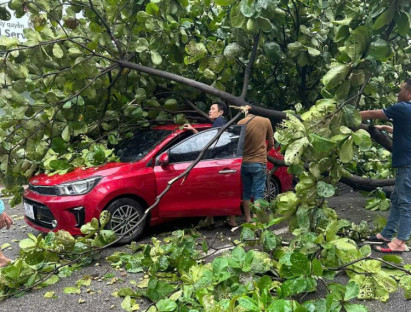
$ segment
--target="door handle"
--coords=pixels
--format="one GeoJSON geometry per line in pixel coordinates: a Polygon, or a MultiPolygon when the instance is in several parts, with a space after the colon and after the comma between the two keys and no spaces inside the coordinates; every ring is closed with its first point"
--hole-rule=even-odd
{"type": "Polygon", "coordinates": [[[219,174],[227,174],[234,173],[238,170],[230,169],[225,169],[220,171],[219,170],[219,174]]]}

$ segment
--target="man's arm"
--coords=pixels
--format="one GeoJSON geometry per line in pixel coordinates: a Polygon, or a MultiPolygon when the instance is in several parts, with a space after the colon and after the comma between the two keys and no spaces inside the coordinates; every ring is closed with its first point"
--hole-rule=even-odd
{"type": "Polygon", "coordinates": [[[388,119],[384,113],[383,110],[368,110],[364,111],[360,111],[360,113],[362,120],[373,119],[379,119],[386,120],[388,119]]]}
{"type": "Polygon", "coordinates": [[[272,137],[268,139],[267,150],[268,151],[272,148],[274,147],[274,138],[272,137]]]}

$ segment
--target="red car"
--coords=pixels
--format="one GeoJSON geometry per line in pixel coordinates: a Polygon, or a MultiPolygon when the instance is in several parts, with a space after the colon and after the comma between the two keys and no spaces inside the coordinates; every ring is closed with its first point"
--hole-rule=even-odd
{"type": "MultiPolygon", "coordinates": [[[[196,159],[202,149],[217,132],[219,128],[213,128],[208,124],[199,124],[194,126],[200,131],[197,135],[189,131],[179,129],[177,125],[160,126],[139,132],[134,136],[116,147],[116,153],[121,161],[87,169],[79,168],[66,174],[49,176],[45,174],[37,175],[30,180],[29,187],[24,193],[25,220],[33,228],[45,232],[63,229],[74,235],[81,234],[80,227],[94,217],[98,218],[102,210],[108,210],[112,217],[107,227],[119,234],[124,233],[142,217],[146,208],[153,204],[157,195],[165,189],[167,182],[181,173],[196,159]]],[[[242,148],[244,140],[244,126],[237,125],[229,127],[207,151],[201,161],[193,168],[184,182],[180,181],[176,182],[162,199],[157,207],[152,210],[147,222],[123,238],[121,242],[126,243],[136,239],[141,235],[148,224],[155,225],[177,217],[221,216],[241,215],[240,203],[242,190],[240,170],[242,159],[242,148]]],[[[279,167],[271,177],[269,198],[273,198],[280,192],[289,190],[292,186],[292,175],[288,174],[286,167],[279,167]]],[[[270,156],[283,159],[277,150],[271,149],[270,156]]],[[[272,164],[268,162],[268,171],[272,168],[272,164]]]]}

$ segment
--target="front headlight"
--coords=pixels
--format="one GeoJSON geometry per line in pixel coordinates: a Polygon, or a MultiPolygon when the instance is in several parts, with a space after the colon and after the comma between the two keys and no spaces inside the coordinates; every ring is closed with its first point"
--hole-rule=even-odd
{"type": "Polygon", "coordinates": [[[81,195],[85,194],[89,192],[98,184],[102,177],[92,177],[90,178],[71,182],[58,185],[55,186],[57,195],[81,195]]]}

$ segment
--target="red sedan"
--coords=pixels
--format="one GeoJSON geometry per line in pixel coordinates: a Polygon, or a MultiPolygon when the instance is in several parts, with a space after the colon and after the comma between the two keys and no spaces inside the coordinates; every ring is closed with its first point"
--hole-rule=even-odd
{"type": "MultiPolygon", "coordinates": [[[[202,149],[217,132],[219,128],[210,128],[209,124],[194,125],[200,132],[194,135],[191,131],[181,130],[177,125],[160,126],[139,132],[133,137],[125,141],[115,149],[121,161],[93,168],[78,168],[66,174],[50,176],[41,174],[32,178],[24,195],[25,220],[33,228],[45,232],[63,229],[74,235],[81,234],[80,227],[94,217],[98,218],[102,210],[108,210],[112,217],[107,227],[119,234],[127,232],[143,215],[146,208],[153,204],[157,195],[165,189],[167,182],[181,173],[196,159],[202,149]]],[[[142,234],[146,226],[166,222],[172,218],[185,217],[241,215],[240,203],[242,190],[240,169],[242,160],[242,150],[245,130],[243,126],[230,126],[207,151],[202,159],[191,171],[183,183],[179,181],[173,185],[150,215],[146,222],[124,237],[121,242],[126,243],[136,239],[142,234]]],[[[292,186],[292,175],[288,174],[286,167],[280,167],[271,175],[269,199],[281,192],[289,190],[292,186]]],[[[268,153],[275,158],[284,159],[277,150],[273,149],[268,153]]],[[[268,163],[268,170],[272,169],[272,164],[268,163]]]]}

